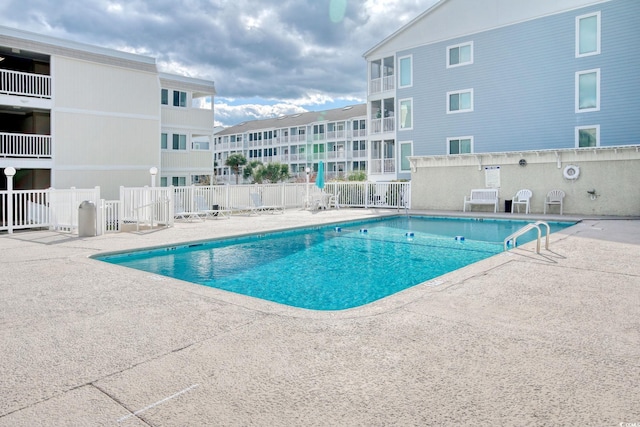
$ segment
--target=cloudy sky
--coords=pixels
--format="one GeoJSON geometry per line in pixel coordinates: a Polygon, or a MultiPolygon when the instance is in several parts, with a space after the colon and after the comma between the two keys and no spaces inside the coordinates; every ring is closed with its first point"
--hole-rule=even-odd
{"type": "Polygon", "coordinates": [[[0,25],[12,27],[47,35],[154,57],[160,71],[215,81],[218,94],[215,99],[216,124],[226,126],[249,120],[303,111],[325,110],[366,101],[366,63],[362,57],[363,53],[434,4],[438,0],[55,0],[3,0],[0,4],[0,25]]]}

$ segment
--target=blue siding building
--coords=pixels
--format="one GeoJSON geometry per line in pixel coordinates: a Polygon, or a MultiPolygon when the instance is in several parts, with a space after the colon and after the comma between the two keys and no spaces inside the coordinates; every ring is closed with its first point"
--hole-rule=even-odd
{"type": "Polygon", "coordinates": [[[564,0],[532,2],[528,0],[483,0],[481,10],[476,0],[442,0],[366,53],[369,70],[368,111],[372,155],[370,175],[373,179],[411,178],[408,156],[426,156],[633,145],[640,144],[640,55],[634,54],[640,49],[640,2],[636,0],[564,0]]]}

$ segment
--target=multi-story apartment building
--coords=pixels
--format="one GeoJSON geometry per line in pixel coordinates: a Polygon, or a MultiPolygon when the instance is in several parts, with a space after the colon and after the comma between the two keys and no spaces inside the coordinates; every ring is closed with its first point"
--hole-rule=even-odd
{"type": "Polygon", "coordinates": [[[313,171],[318,171],[319,160],[326,164],[325,173],[327,178],[344,177],[355,171],[367,171],[369,150],[367,140],[366,117],[366,104],[359,104],[342,108],[316,112],[309,112],[268,119],[249,121],[223,129],[215,134],[215,158],[218,183],[225,182],[235,183],[233,172],[225,163],[230,154],[241,153],[250,161],[256,160],[265,163],[277,162],[289,165],[290,172],[294,176],[304,175],[307,167],[313,171]]]}
{"type": "Polygon", "coordinates": [[[212,107],[215,90],[213,82],[162,73],[160,75],[162,112],[161,113],[161,163],[160,186],[167,186],[171,185],[180,186],[195,184],[207,185],[212,183],[214,178],[213,141],[214,117],[212,107]]]}
{"type": "Polygon", "coordinates": [[[367,102],[371,156],[370,171],[372,179],[410,178],[411,171],[408,157],[500,152],[508,152],[634,145],[639,143],[640,84],[637,75],[640,64],[640,56],[629,53],[640,47],[640,3],[635,0],[565,0],[543,1],[517,0],[483,0],[480,6],[476,0],[442,0],[365,53],[368,66],[368,93],[367,102]]]}
{"type": "MultiPolygon", "coordinates": [[[[10,166],[17,169],[13,186],[18,189],[86,187],[100,186],[104,198],[117,198],[119,186],[141,186],[150,184],[150,169],[157,168],[161,182],[187,184],[213,174],[212,149],[214,83],[159,73],[154,58],[147,57],[45,36],[0,26],[0,171],[10,166]]],[[[5,186],[3,173],[0,188],[5,186]]]]}

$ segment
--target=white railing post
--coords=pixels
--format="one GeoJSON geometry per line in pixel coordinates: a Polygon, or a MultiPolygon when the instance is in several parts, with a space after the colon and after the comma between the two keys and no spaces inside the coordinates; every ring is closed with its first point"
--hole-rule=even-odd
{"type": "Polygon", "coordinates": [[[369,190],[370,186],[368,181],[365,181],[364,186],[364,196],[365,194],[364,201],[364,207],[367,208],[368,208],[369,195],[369,190]]]}
{"type": "Polygon", "coordinates": [[[13,233],[14,218],[13,217],[13,180],[16,172],[15,168],[11,167],[7,167],[4,171],[7,181],[7,206],[8,211],[7,213],[8,231],[9,235],[13,233]]]}

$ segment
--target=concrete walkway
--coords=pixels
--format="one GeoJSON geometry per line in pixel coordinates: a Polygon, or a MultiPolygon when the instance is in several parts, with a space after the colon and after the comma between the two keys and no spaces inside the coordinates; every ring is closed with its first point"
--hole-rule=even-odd
{"type": "Polygon", "coordinates": [[[87,257],[98,253],[375,216],[374,210],[345,209],[325,212],[289,211],[283,215],[241,216],[204,222],[182,223],[167,229],[84,238],[46,231],[17,233],[0,237],[0,426],[225,426],[540,425],[617,426],[640,421],[640,220],[589,219],[552,236],[551,250],[537,255],[531,243],[360,308],[336,312],[317,312],[292,308],[104,263],[87,257]]]}

